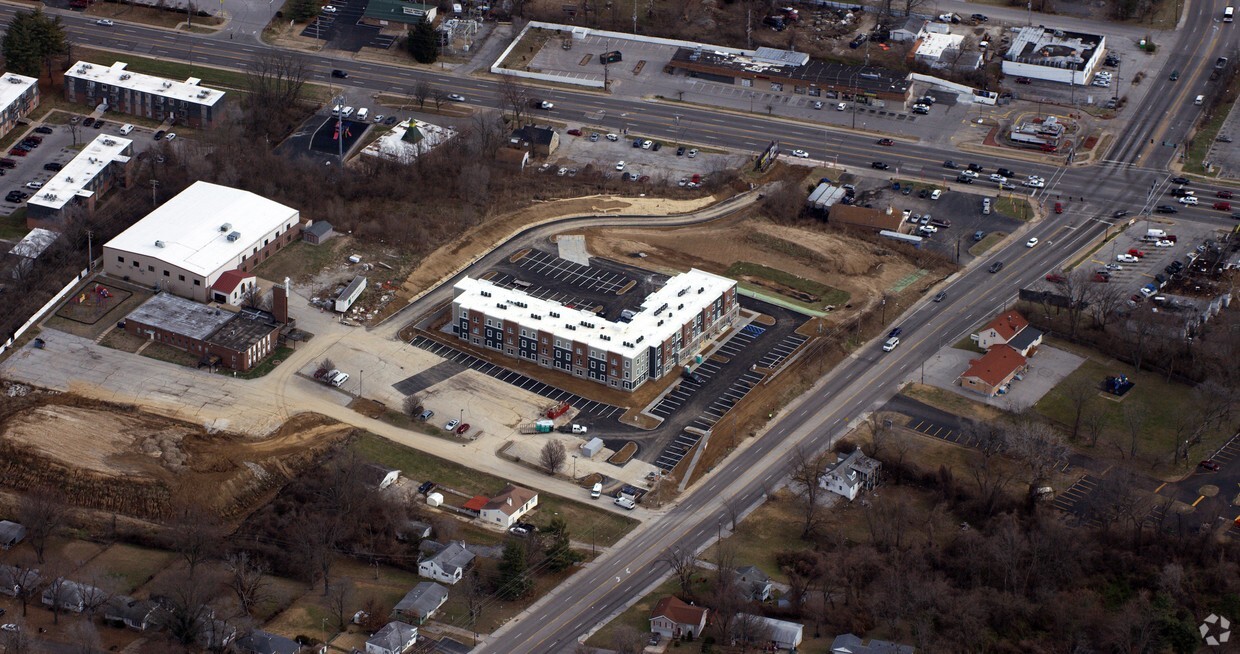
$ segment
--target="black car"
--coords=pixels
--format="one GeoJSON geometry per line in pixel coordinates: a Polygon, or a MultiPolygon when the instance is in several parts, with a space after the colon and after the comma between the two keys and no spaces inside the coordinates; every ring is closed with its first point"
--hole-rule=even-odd
{"type": "Polygon", "coordinates": [[[1016,173],[1009,169],[1001,167],[997,169],[997,173],[1002,176],[1010,178],[1016,177],[1016,173]]]}
{"type": "Polygon", "coordinates": [[[1190,183],[1190,179],[1183,177],[1174,177],[1170,179],[1170,183],[1179,184],[1186,184],[1190,183]]]}
{"type": "Polygon", "coordinates": [[[1130,212],[1127,210],[1120,210],[1113,213],[1113,218],[1120,218],[1129,215],[1130,212]]]}
{"type": "Polygon", "coordinates": [[[348,77],[348,72],[338,69],[333,69],[330,75],[334,78],[338,78],[343,79],[348,77]]]}
{"type": "Polygon", "coordinates": [[[987,269],[991,273],[997,273],[1002,269],[1004,265],[1002,261],[996,261],[987,269]]]}
{"type": "Polygon", "coordinates": [[[398,118],[394,115],[388,117],[384,122],[385,125],[394,125],[398,122],[398,118]]]}
{"type": "Polygon", "coordinates": [[[689,371],[682,372],[682,377],[686,380],[691,381],[699,385],[705,385],[705,379],[697,373],[689,371]]]}
{"type": "Polygon", "coordinates": [[[1178,213],[1178,209],[1176,207],[1168,205],[1161,205],[1156,208],[1156,212],[1162,214],[1174,214],[1178,213]]]}
{"type": "Polygon", "coordinates": [[[986,22],[989,20],[987,16],[983,14],[979,13],[975,13],[970,17],[974,20],[978,22],[986,22]]]}
{"type": "Polygon", "coordinates": [[[639,139],[634,139],[632,146],[634,148],[640,148],[642,143],[642,139],[638,138],[639,139]]]}
{"type": "Polygon", "coordinates": [[[959,175],[956,179],[957,183],[970,184],[974,182],[973,178],[965,175],[959,175]]]}
{"type": "Polygon", "coordinates": [[[979,173],[983,171],[984,167],[975,163],[971,163],[966,167],[971,171],[979,173]]]}
{"type": "Polygon", "coordinates": [[[86,117],[82,122],[83,127],[90,127],[95,123],[95,119],[91,117],[86,117]]]}
{"type": "Polygon", "coordinates": [[[929,197],[930,193],[928,189],[921,189],[923,190],[919,191],[918,196],[921,199],[925,199],[929,197]]]}
{"type": "Polygon", "coordinates": [[[676,156],[682,156],[684,155],[686,150],[684,146],[681,146],[677,148],[676,152],[676,156]]]}
{"type": "Polygon", "coordinates": [[[903,332],[901,327],[896,327],[891,330],[888,335],[888,338],[892,338],[900,336],[903,332]]]}
{"type": "Polygon", "coordinates": [[[50,127],[45,126],[41,126],[34,129],[35,133],[48,134],[52,134],[54,130],[50,127]]]}
{"type": "Polygon", "coordinates": [[[56,162],[51,162],[44,165],[43,168],[44,170],[53,171],[59,171],[63,169],[63,164],[56,162]]]}
{"type": "Polygon", "coordinates": [[[435,482],[430,481],[426,481],[421,484],[418,488],[418,493],[425,495],[429,494],[436,486],[435,482]]]}
{"type": "Polygon", "coordinates": [[[933,302],[938,303],[944,300],[946,296],[945,292],[938,292],[933,298],[933,302]]]}
{"type": "Polygon", "coordinates": [[[94,128],[98,129],[102,129],[105,125],[106,123],[107,122],[101,119],[95,122],[94,127],[94,128]]]}
{"type": "Polygon", "coordinates": [[[952,169],[956,169],[958,167],[953,160],[948,160],[943,163],[944,168],[952,169]]]}
{"type": "Polygon", "coordinates": [[[885,170],[889,169],[889,165],[883,162],[877,161],[871,164],[871,168],[879,170],[885,170]]]}
{"type": "Polygon", "coordinates": [[[157,130],[153,136],[153,140],[161,140],[165,136],[166,132],[165,130],[157,130]]]}
{"type": "Polygon", "coordinates": [[[653,151],[657,151],[661,149],[661,143],[659,142],[655,142],[652,147],[651,150],[653,151]]]}

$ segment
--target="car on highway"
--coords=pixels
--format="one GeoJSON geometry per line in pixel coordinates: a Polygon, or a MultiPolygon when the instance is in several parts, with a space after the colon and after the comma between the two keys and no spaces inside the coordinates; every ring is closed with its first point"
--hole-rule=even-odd
{"type": "Polygon", "coordinates": [[[545,110],[550,110],[554,108],[554,103],[547,101],[542,101],[538,104],[538,108],[545,110]]]}
{"type": "Polygon", "coordinates": [[[96,21],[96,25],[103,26],[114,26],[114,21],[107,19],[100,19],[96,21]]]}
{"type": "Polygon", "coordinates": [[[1203,460],[1197,465],[1202,469],[1211,472],[1220,470],[1221,467],[1218,463],[1211,459],[1203,460]]]}
{"type": "Polygon", "coordinates": [[[961,175],[972,179],[976,179],[981,176],[975,171],[969,170],[965,170],[961,172],[961,175]]]}
{"type": "Polygon", "coordinates": [[[1231,204],[1228,202],[1215,202],[1212,206],[1214,209],[1224,211],[1230,212],[1231,208],[1231,204]]]}
{"type": "Polygon", "coordinates": [[[967,184],[973,184],[973,178],[968,176],[964,174],[960,174],[956,179],[957,182],[967,184]]]}
{"type": "Polygon", "coordinates": [[[1223,199],[1232,199],[1234,196],[1232,191],[1228,190],[1221,190],[1216,192],[1216,197],[1223,199]]]}
{"type": "Polygon", "coordinates": [[[1116,261],[1123,263],[1139,263],[1139,258],[1133,255],[1122,253],[1117,255],[1116,256],[1116,261]]]}
{"type": "Polygon", "coordinates": [[[343,79],[348,77],[348,73],[346,71],[338,69],[333,69],[331,72],[331,77],[343,79]]]}
{"type": "Polygon", "coordinates": [[[444,425],[444,430],[448,432],[453,432],[460,425],[460,421],[456,419],[452,419],[444,425]]]}
{"type": "Polygon", "coordinates": [[[1199,200],[1194,196],[1185,196],[1178,198],[1178,202],[1187,206],[1196,206],[1199,204],[1199,200]]]}
{"type": "Polygon", "coordinates": [[[942,302],[946,297],[946,292],[940,291],[933,297],[932,301],[936,303],[942,302]]]}
{"type": "Polygon", "coordinates": [[[885,170],[889,169],[889,165],[886,163],[880,161],[872,162],[871,167],[878,170],[885,170]]]}
{"type": "Polygon", "coordinates": [[[974,21],[981,22],[986,22],[990,19],[986,15],[979,13],[975,13],[970,16],[974,21]]]}
{"type": "Polygon", "coordinates": [[[1006,168],[1001,167],[996,171],[1000,175],[1008,178],[1012,178],[1017,176],[1015,172],[1011,170],[1006,168]]]}
{"type": "Polygon", "coordinates": [[[992,263],[988,270],[991,273],[997,273],[1003,268],[1004,264],[1002,261],[997,261],[992,263]]]}
{"type": "Polygon", "coordinates": [[[451,101],[458,102],[465,102],[466,98],[462,95],[454,93],[447,95],[447,99],[451,101]]]}
{"type": "Polygon", "coordinates": [[[1190,179],[1180,176],[1182,177],[1172,177],[1169,181],[1174,184],[1185,185],[1190,183],[1190,179]]]}
{"type": "Polygon", "coordinates": [[[974,163],[969,163],[967,166],[967,170],[978,173],[982,172],[984,169],[984,167],[978,164],[974,163]]]}
{"type": "Polygon", "coordinates": [[[1113,218],[1120,218],[1129,215],[1130,212],[1127,210],[1119,210],[1112,213],[1113,218]]]}
{"type": "Polygon", "coordinates": [[[884,146],[894,146],[894,141],[889,138],[882,138],[877,141],[877,145],[884,146]]]}
{"type": "Polygon", "coordinates": [[[791,151],[791,155],[794,157],[803,158],[809,158],[809,154],[807,151],[796,149],[791,151]]]}
{"type": "Polygon", "coordinates": [[[996,173],[989,174],[989,180],[994,182],[1003,183],[1007,181],[1006,177],[1000,174],[996,173]]]}
{"type": "Polygon", "coordinates": [[[903,331],[901,327],[895,327],[888,333],[888,338],[893,338],[902,335],[903,331]]]}
{"type": "Polygon", "coordinates": [[[900,339],[897,337],[891,337],[886,340],[883,345],[881,349],[885,352],[890,352],[897,348],[900,343],[900,339]]]}
{"type": "Polygon", "coordinates": [[[1022,182],[1023,186],[1034,188],[1044,188],[1045,184],[1044,180],[1038,179],[1032,179],[1032,178],[1022,182]]]}
{"type": "Polygon", "coordinates": [[[1060,202],[1056,202],[1054,209],[1056,214],[1062,214],[1064,211],[1064,205],[1060,202]]]}
{"type": "Polygon", "coordinates": [[[1180,74],[1178,70],[1174,70],[1170,73],[1169,78],[1170,81],[1175,81],[1179,79],[1180,74]]]}
{"type": "Polygon", "coordinates": [[[1156,212],[1162,214],[1173,214],[1178,213],[1178,209],[1176,207],[1169,205],[1161,205],[1156,208],[1156,212]]]}
{"type": "Polygon", "coordinates": [[[1027,248],[1031,248],[1035,247],[1038,243],[1040,239],[1033,237],[1027,240],[1025,245],[1027,248]]]}
{"type": "Polygon", "coordinates": [[[953,160],[946,160],[943,164],[943,168],[953,169],[957,169],[958,167],[953,160]]]}

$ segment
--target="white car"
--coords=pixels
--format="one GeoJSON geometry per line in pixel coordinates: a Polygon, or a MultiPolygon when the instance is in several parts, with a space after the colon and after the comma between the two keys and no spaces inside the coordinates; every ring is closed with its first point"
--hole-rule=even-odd
{"type": "Polygon", "coordinates": [[[27,182],[25,185],[26,188],[33,189],[37,190],[42,188],[43,184],[41,182],[37,182],[31,181],[33,182],[27,182]]]}
{"type": "Polygon", "coordinates": [[[698,154],[698,150],[695,148],[691,149],[687,152],[687,157],[691,158],[695,158],[698,154]]]}
{"type": "Polygon", "coordinates": [[[541,101],[540,105],[539,105],[541,109],[545,110],[549,110],[553,109],[555,105],[553,103],[546,101],[541,101]]]}
{"type": "Polygon", "coordinates": [[[452,93],[447,95],[448,100],[456,102],[465,102],[465,97],[459,94],[452,93]]]}
{"type": "Polygon", "coordinates": [[[836,107],[837,111],[841,111],[841,112],[846,110],[846,104],[842,102],[839,102],[836,107]]]}
{"type": "Polygon", "coordinates": [[[100,19],[96,21],[96,25],[105,26],[114,26],[114,21],[107,19],[100,19]]]}
{"type": "Polygon", "coordinates": [[[0,625],[0,631],[11,632],[18,632],[19,628],[16,624],[8,623],[9,624],[0,625]]]}
{"type": "Polygon", "coordinates": [[[937,233],[938,229],[936,226],[931,225],[923,225],[918,229],[925,233],[930,234],[937,233]]]}
{"type": "Polygon", "coordinates": [[[1007,178],[997,173],[994,173],[989,176],[990,181],[1002,183],[1006,182],[1007,178]]]}
{"type": "Polygon", "coordinates": [[[176,133],[170,132],[165,136],[166,141],[170,141],[175,140],[177,137],[176,133]]]}
{"type": "Polygon", "coordinates": [[[560,167],[557,171],[556,175],[561,176],[563,176],[567,174],[568,170],[568,168],[564,167],[560,167]]]}
{"type": "Polygon", "coordinates": [[[966,177],[975,178],[973,179],[979,178],[979,174],[977,172],[970,170],[964,170],[960,173],[966,177]]]}
{"type": "Polygon", "coordinates": [[[1111,271],[1119,271],[1123,270],[1123,266],[1117,263],[1109,263],[1104,266],[1106,270],[1111,271]]]}
{"type": "Polygon", "coordinates": [[[1195,206],[1199,204],[1198,198],[1194,196],[1185,196],[1178,199],[1179,203],[1189,206],[1195,206]]]}
{"type": "Polygon", "coordinates": [[[809,156],[808,152],[800,149],[796,149],[791,151],[791,155],[795,157],[802,158],[808,158],[809,156]]]}
{"type": "Polygon", "coordinates": [[[912,213],[911,210],[903,210],[902,215],[902,220],[908,221],[911,217],[912,213]]]}
{"type": "Polygon", "coordinates": [[[322,12],[332,14],[330,13],[335,13],[339,10],[336,7],[329,5],[322,7],[322,12]]]}
{"type": "Polygon", "coordinates": [[[1171,241],[1167,240],[1160,240],[1154,243],[1155,247],[1165,248],[1174,247],[1175,243],[1171,241]]]}
{"type": "Polygon", "coordinates": [[[606,139],[612,142],[615,142],[619,140],[619,136],[616,134],[612,133],[608,133],[607,135],[606,133],[606,139]]]}
{"type": "Polygon", "coordinates": [[[1129,254],[1124,253],[1116,256],[1116,261],[1123,263],[1136,263],[1140,260],[1136,256],[1129,254]]]}
{"type": "Polygon", "coordinates": [[[1045,184],[1044,182],[1040,180],[1031,179],[1024,182],[1023,181],[1023,185],[1027,187],[1038,188],[1044,188],[1045,184]]]}
{"type": "Polygon", "coordinates": [[[932,200],[938,200],[942,194],[942,190],[936,189],[931,193],[930,198],[932,200]]]}
{"type": "Polygon", "coordinates": [[[458,419],[452,419],[444,425],[444,430],[450,432],[455,430],[460,423],[458,419]]]}
{"type": "Polygon", "coordinates": [[[624,161],[621,161],[617,163],[615,167],[617,171],[622,171],[625,169],[625,165],[626,165],[624,161]]]}
{"type": "Polygon", "coordinates": [[[653,144],[653,140],[644,140],[641,144],[641,148],[644,149],[650,149],[653,144]]]}
{"type": "Polygon", "coordinates": [[[1038,243],[1039,239],[1035,237],[1028,239],[1025,245],[1027,248],[1031,248],[1035,247],[1038,243]]]}

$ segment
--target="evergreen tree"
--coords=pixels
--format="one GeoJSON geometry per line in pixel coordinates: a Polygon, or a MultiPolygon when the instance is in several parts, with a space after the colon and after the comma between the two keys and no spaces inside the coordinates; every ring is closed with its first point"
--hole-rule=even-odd
{"type": "Polygon", "coordinates": [[[548,565],[551,570],[558,572],[570,567],[583,559],[583,555],[570,547],[570,538],[566,522],[561,516],[555,516],[544,533],[547,543],[546,550],[548,565]]]}
{"type": "Polygon", "coordinates": [[[506,544],[498,570],[497,591],[500,596],[508,600],[515,600],[526,596],[532,589],[533,583],[529,576],[524,543],[515,539],[510,539],[506,544]]]}
{"type": "Polygon", "coordinates": [[[10,22],[3,40],[2,49],[7,71],[34,77],[39,75],[41,65],[47,62],[50,66],[50,57],[66,52],[66,37],[63,25],[59,17],[49,17],[37,9],[32,12],[17,12],[10,22]]]}
{"type": "Polygon", "coordinates": [[[406,43],[409,51],[416,61],[423,64],[430,64],[436,61],[440,53],[440,37],[428,20],[424,20],[409,30],[406,43]]]}
{"type": "Polygon", "coordinates": [[[319,11],[318,3],[314,0],[294,0],[288,4],[289,19],[298,22],[306,21],[317,15],[319,11]]]}

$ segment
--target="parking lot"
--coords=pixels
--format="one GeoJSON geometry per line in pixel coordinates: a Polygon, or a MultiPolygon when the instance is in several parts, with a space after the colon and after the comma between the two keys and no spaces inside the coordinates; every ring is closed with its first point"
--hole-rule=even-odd
{"type": "Polygon", "coordinates": [[[335,12],[322,11],[302,32],[302,36],[327,41],[327,47],[356,53],[365,47],[386,49],[390,48],[395,41],[395,37],[379,34],[379,28],[358,23],[366,10],[367,0],[335,0],[328,6],[335,7],[335,12]]]}
{"type": "Polygon", "coordinates": [[[666,282],[667,277],[601,258],[592,258],[589,265],[583,265],[566,260],[543,250],[532,249],[522,253],[516,260],[506,259],[483,277],[500,286],[518,289],[533,296],[559,302],[566,306],[590,310],[609,320],[619,320],[624,310],[638,310],[644,298],[666,282]]]}
{"type": "Polygon", "coordinates": [[[568,123],[570,129],[576,128],[582,130],[582,136],[563,135],[560,148],[546,160],[550,165],[541,170],[546,174],[555,174],[560,167],[584,168],[589,164],[608,177],[617,177],[629,172],[638,177],[647,176],[652,183],[678,184],[680,180],[690,181],[695,174],[704,178],[711,170],[738,165],[740,159],[729,155],[700,152],[690,158],[690,145],[682,155],[677,155],[678,142],[668,140],[648,139],[637,133],[621,134],[616,142],[606,140],[607,129],[593,130],[589,124],[568,123]],[[652,140],[651,148],[634,147],[634,140],[652,140]],[[592,142],[589,137],[593,131],[601,134],[597,141],[592,142]],[[623,161],[624,170],[618,170],[617,165],[623,161]],[[652,149],[655,143],[659,144],[659,150],[652,149]]]}
{"type": "Polygon", "coordinates": [[[1126,294],[1136,293],[1144,286],[1151,283],[1159,284],[1156,276],[1160,275],[1169,282],[1167,290],[1174,293],[1178,276],[1169,274],[1166,269],[1173,261],[1180,261],[1187,265],[1190,261],[1187,255],[1191,253],[1196,256],[1198,246],[1208,239],[1219,237],[1218,230],[1201,223],[1163,219],[1135,220],[1126,230],[1096,252],[1081,266],[1087,266],[1087,271],[1109,273],[1109,282],[1102,282],[1103,277],[1095,278],[1098,283],[1121,284],[1126,294]],[[1160,229],[1176,238],[1171,247],[1158,247],[1154,243],[1141,241],[1149,229],[1160,229]],[[1137,257],[1137,262],[1132,262],[1129,257],[1137,257]]]}
{"type": "MultiPolygon", "coordinates": [[[[891,206],[899,211],[907,210],[911,212],[910,220],[915,216],[929,215],[951,219],[950,228],[940,227],[937,233],[926,236],[926,247],[953,257],[959,252],[959,262],[966,263],[973,258],[968,249],[975,243],[974,236],[978,230],[986,234],[993,232],[1013,233],[1024,224],[1021,220],[1004,215],[992,209],[990,214],[984,214],[982,208],[982,197],[990,197],[993,203],[999,193],[995,183],[979,181],[964,191],[953,191],[946,185],[929,185],[921,183],[914,185],[908,195],[904,194],[905,184],[897,192],[889,183],[876,192],[859,194],[858,202],[862,204],[868,203],[876,207],[891,206]],[[918,197],[922,189],[940,189],[944,191],[938,200],[918,197]]],[[[907,228],[914,227],[906,221],[907,228]]]]}

